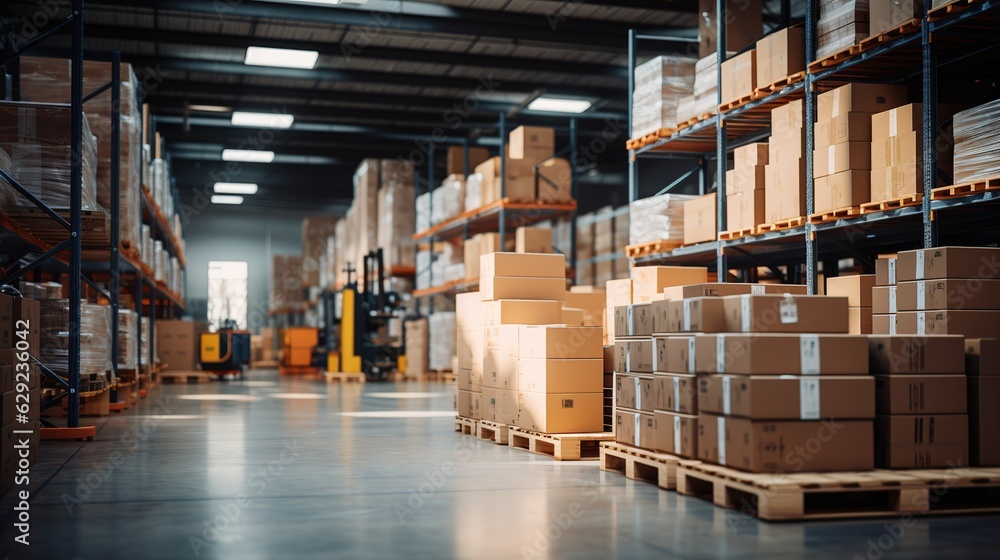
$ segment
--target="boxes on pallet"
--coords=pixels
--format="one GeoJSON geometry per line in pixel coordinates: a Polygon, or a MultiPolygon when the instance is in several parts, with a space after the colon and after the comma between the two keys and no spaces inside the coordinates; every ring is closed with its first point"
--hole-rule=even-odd
{"type": "Polygon", "coordinates": [[[1000,444],[995,437],[1000,425],[1000,409],[996,406],[1000,393],[1000,376],[968,376],[969,430],[970,442],[969,453],[970,465],[979,466],[995,466],[1000,465],[1000,444]]]}
{"type": "Polygon", "coordinates": [[[916,280],[954,278],[981,279],[992,279],[1000,275],[1000,249],[989,247],[941,247],[937,248],[902,252],[898,254],[896,262],[896,282],[903,282],[916,280]]]}
{"type": "Polygon", "coordinates": [[[896,314],[895,330],[897,334],[925,334],[930,335],[959,334],[972,338],[1000,338],[1000,311],[980,310],[964,310],[953,309],[949,310],[905,312],[901,311],[896,314]]]}
{"type": "Polygon", "coordinates": [[[717,239],[718,234],[716,204],[716,193],[711,193],[684,202],[684,228],[683,241],[685,245],[708,241],[713,241],[717,239]]]}
{"type": "Polygon", "coordinates": [[[653,417],[655,429],[653,433],[653,440],[650,446],[653,450],[669,453],[686,458],[693,458],[697,456],[698,438],[698,415],[683,414],[662,410],[656,410],[653,417]]]}
{"type": "Polygon", "coordinates": [[[844,297],[848,298],[849,312],[849,334],[872,334],[873,296],[873,291],[875,287],[876,277],[872,275],[855,275],[827,278],[826,290],[827,296],[844,297]]]}
{"type": "MultiPolygon", "coordinates": [[[[581,309],[583,312],[583,326],[595,326],[602,327],[604,324],[606,299],[606,295],[604,291],[589,293],[584,293],[576,292],[572,289],[565,294],[565,307],[581,309]]],[[[577,288],[580,286],[576,286],[572,288],[577,288]]]]}
{"type": "Polygon", "coordinates": [[[912,19],[923,19],[924,3],[918,0],[869,0],[870,6],[870,36],[875,37],[887,31],[891,30],[912,19]]]}
{"type": "Polygon", "coordinates": [[[757,86],[757,52],[754,48],[732,58],[725,60],[722,65],[722,80],[721,95],[722,103],[726,104],[738,100],[743,97],[751,95],[757,86]]]}
{"type": "Polygon", "coordinates": [[[747,375],[711,375],[698,377],[698,402],[700,411],[720,415],[741,417],[756,420],[817,420],[823,418],[854,420],[874,419],[876,412],[875,380],[867,375],[793,376],[747,375]]]}
{"type": "Polygon", "coordinates": [[[629,237],[629,244],[633,245],[660,240],[675,241],[679,244],[683,241],[684,231],[684,202],[695,197],[688,195],[665,194],[632,201],[629,206],[630,224],[629,237]]]}
{"type": "Polygon", "coordinates": [[[632,339],[619,339],[615,341],[615,371],[634,373],[652,373],[654,369],[653,361],[654,349],[653,340],[650,336],[632,339]]]}
{"type": "Polygon", "coordinates": [[[781,284],[727,283],[711,282],[709,283],[691,284],[664,288],[663,293],[667,300],[684,299],[705,296],[726,296],[748,294],[790,294],[807,295],[807,287],[803,285],[781,284]]]}
{"type": "Polygon", "coordinates": [[[765,166],[764,222],[774,222],[785,219],[801,216],[805,214],[805,181],[804,132],[803,124],[804,106],[800,99],[771,110],[772,124],[771,135],[768,139],[768,162],[765,166]]]}
{"type": "Polygon", "coordinates": [[[630,137],[637,138],[656,132],[661,129],[673,129],[675,125],[682,98],[692,95],[695,73],[695,59],[676,56],[660,56],[637,66],[635,70],[635,86],[631,102],[633,118],[630,137]]]}
{"type": "Polygon", "coordinates": [[[653,323],[653,311],[652,304],[647,303],[645,304],[632,304],[624,306],[618,306],[614,308],[614,322],[616,335],[619,337],[636,337],[651,336],[654,330],[653,323]]]}
{"type": "Polygon", "coordinates": [[[888,375],[878,374],[873,376],[876,384],[876,409],[879,415],[932,414],[963,414],[967,412],[967,378],[961,371],[953,374],[941,375],[918,374],[914,375],[888,375]]]}
{"type": "Polygon", "coordinates": [[[982,180],[1000,176],[1000,145],[995,141],[1000,134],[1000,99],[979,106],[956,113],[953,120],[954,142],[954,168],[953,179],[955,183],[961,183],[982,180]]]}
{"type": "Polygon", "coordinates": [[[724,298],[708,296],[704,297],[688,298],[681,300],[671,300],[667,302],[666,324],[664,332],[678,333],[685,332],[699,332],[703,333],[722,332],[727,330],[724,298]]]}
{"type": "Polygon", "coordinates": [[[533,165],[553,156],[555,148],[555,140],[554,129],[550,127],[530,126],[518,126],[509,133],[508,140],[509,158],[515,160],[523,160],[528,161],[533,165]]]}
{"type": "Polygon", "coordinates": [[[819,16],[816,29],[817,39],[817,46],[816,59],[819,60],[856,44],[869,35],[869,0],[821,0],[819,7],[819,16]]]}
{"type": "Polygon", "coordinates": [[[869,361],[872,372],[878,374],[951,374],[964,371],[965,356],[962,336],[873,335],[868,338],[869,361]]]}
{"type": "Polygon", "coordinates": [[[534,163],[527,160],[520,160],[508,158],[505,163],[505,178],[501,180],[501,158],[493,157],[478,165],[475,169],[476,173],[482,175],[481,188],[481,202],[484,206],[501,199],[501,189],[503,189],[503,198],[519,201],[536,200],[534,163]]]}
{"type": "MultiPolygon", "coordinates": [[[[724,8],[727,19],[725,44],[728,49],[739,51],[753,44],[761,36],[763,27],[761,2],[757,0],[727,0],[724,4],[724,8]]],[[[715,53],[717,48],[716,11],[716,0],[699,0],[698,7],[699,18],[700,56],[706,56],[715,53]]]]}
{"type": "Polygon", "coordinates": [[[764,221],[765,199],[766,165],[768,161],[768,145],[764,143],[755,143],[737,148],[734,153],[734,169],[726,172],[727,214],[726,230],[731,231],[751,228],[764,221]]]}
{"type": "Polygon", "coordinates": [[[804,41],[804,27],[797,26],[782,29],[764,37],[756,42],[756,81],[757,87],[763,87],[777,82],[795,73],[805,70],[804,41]]]}
{"type": "Polygon", "coordinates": [[[465,176],[471,173],[480,164],[489,158],[489,149],[482,147],[470,147],[452,146],[447,149],[446,162],[446,175],[451,175],[453,174],[465,176]],[[468,154],[468,168],[466,168],[466,149],[468,154]]]}
{"type": "Polygon", "coordinates": [[[720,333],[716,334],[700,334],[695,336],[695,368],[698,373],[720,373],[750,375],[798,375],[806,373],[820,375],[863,375],[869,372],[869,357],[864,349],[870,344],[866,337],[843,334],[815,334],[720,333]]]}
{"type": "Polygon", "coordinates": [[[695,374],[675,373],[657,373],[653,374],[656,391],[659,396],[655,408],[677,413],[690,414],[695,414],[699,411],[698,400],[698,378],[695,374]]]}
{"type": "Polygon", "coordinates": [[[936,414],[932,415],[879,415],[875,424],[875,433],[877,466],[881,468],[939,468],[968,466],[969,418],[967,414],[936,414]]]}
{"type": "Polygon", "coordinates": [[[695,345],[695,336],[656,336],[653,341],[656,365],[656,372],[669,372],[673,374],[693,374],[697,372],[695,358],[696,354],[695,345]]]}

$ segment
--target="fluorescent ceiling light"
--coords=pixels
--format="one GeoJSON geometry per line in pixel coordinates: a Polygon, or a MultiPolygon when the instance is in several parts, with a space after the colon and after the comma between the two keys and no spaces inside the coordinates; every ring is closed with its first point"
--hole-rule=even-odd
{"type": "Polygon", "coordinates": [[[310,51],[250,46],[247,49],[244,62],[248,65],[306,69],[315,69],[319,54],[317,51],[310,51]]]}
{"type": "Polygon", "coordinates": [[[226,195],[213,195],[211,198],[211,202],[214,204],[238,205],[243,203],[244,197],[240,196],[226,195]]]}
{"type": "Polygon", "coordinates": [[[527,109],[537,111],[567,113],[582,113],[591,107],[592,103],[588,100],[578,99],[551,98],[545,97],[539,97],[528,104],[527,109]]]}
{"type": "Polygon", "coordinates": [[[231,183],[219,182],[214,184],[214,192],[221,194],[250,195],[256,194],[259,185],[251,183],[231,183]]]}
{"type": "Polygon", "coordinates": [[[224,149],[222,153],[222,159],[226,161],[251,162],[256,163],[269,163],[273,161],[275,155],[273,151],[243,150],[245,149],[224,149]]]}
{"type": "Polygon", "coordinates": [[[199,112],[214,112],[227,113],[232,111],[231,107],[211,105],[189,105],[188,108],[189,110],[199,112]]]}
{"type": "Polygon", "coordinates": [[[242,126],[287,129],[291,127],[294,121],[294,116],[292,115],[273,113],[260,113],[236,111],[232,115],[231,123],[235,126],[242,126]]]}

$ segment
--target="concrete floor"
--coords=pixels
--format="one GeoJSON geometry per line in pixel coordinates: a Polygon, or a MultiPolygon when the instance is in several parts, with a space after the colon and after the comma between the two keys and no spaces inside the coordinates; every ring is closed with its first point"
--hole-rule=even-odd
{"type": "Polygon", "coordinates": [[[162,386],[127,415],[97,420],[98,440],[90,443],[49,443],[43,447],[41,461],[32,468],[30,551],[13,543],[13,495],[0,499],[0,554],[8,557],[71,560],[221,558],[241,559],[418,558],[438,559],[547,558],[927,558],[988,556],[1000,546],[1000,516],[921,519],[903,528],[898,519],[803,523],[763,523],[614,474],[601,472],[595,462],[560,462],[454,433],[450,388],[439,384],[367,384],[362,388],[280,378],[273,372],[252,372],[244,382],[162,386]]]}

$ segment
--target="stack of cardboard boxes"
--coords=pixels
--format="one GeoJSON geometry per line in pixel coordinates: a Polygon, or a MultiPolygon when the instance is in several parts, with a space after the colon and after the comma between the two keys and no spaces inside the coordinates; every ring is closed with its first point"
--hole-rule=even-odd
{"type": "Polygon", "coordinates": [[[458,414],[463,417],[479,419],[484,418],[482,400],[483,396],[485,357],[484,308],[479,292],[456,294],[456,326],[455,330],[456,340],[455,344],[457,360],[456,384],[458,392],[457,405],[458,414]]]}
{"type": "MultiPolygon", "coordinates": [[[[871,200],[883,200],[903,197],[923,192],[923,154],[922,105],[918,103],[903,105],[872,115],[871,176],[871,200]]],[[[947,126],[938,131],[937,149],[939,165],[946,170],[951,170],[953,156],[951,127],[947,126]]],[[[939,112],[942,122],[952,115],[952,106],[940,105],[939,112]]]]}
{"type": "Polygon", "coordinates": [[[40,435],[41,372],[37,364],[26,358],[28,353],[37,357],[41,342],[40,308],[38,301],[0,294],[0,495],[5,495],[14,485],[16,471],[38,460],[40,435]],[[15,408],[25,402],[22,393],[27,400],[27,422],[18,422],[16,416],[22,412],[15,408]],[[19,457],[18,440],[28,438],[28,458],[19,457]],[[32,430],[33,434],[15,436],[14,430],[32,430]]]}
{"type": "Polygon", "coordinates": [[[995,406],[1000,399],[1000,339],[966,339],[965,346],[968,404],[968,410],[970,421],[970,466],[1000,466],[1000,444],[995,436],[1000,430],[1000,407],[995,406]]]}
{"type": "Polygon", "coordinates": [[[847,298],[849,307],[849,334],[872,334],[873,308],[873,291],[876,281],[876,275],[853,275],[849,276],[827,278],[826,295],[847,298]]]}
{"type": "Polygon", "coordinates": [[[754,143],[737,148],[734,152],[734,169],[726,172],[726,208],[727,214],[726,231],[734,231],[752,228],[765,221],[765,167],[768,162],[768,143],[754,143]]]}
{"type": "Polygon", "coordinates": [[[816,59],[819,60],[858,43],[869,35],[869,0],[819,0],[819,18],[817,22],[816,33],[818,37],[816,59]]]}
{"type": "Polygon", "coordinates": [[[870,36],[874,37],[895,28],[912,19],[921,19],[923,15],[924,2],[913,0],[869,0],[870,8],[870,36]]]}
{"type": "Polygon", "coordinates": [[[711,193],[684,202],[684,230],[683,241],[685,245],[708,241],[715,241],[718,237],[716,198],[716,193],[711,193]]]}
{"type": "Polygon", "coordinates": [[[630,214],[628,205],[614,209],[610,205],[597,210],[585,221],[578,226],[578,237],[580,231],[584,232],[583,239],[591,240],[590,246],[579,252],[580,236],[578,240],[578,259],[583,259],[582,254],[589,254],[595,261],[590,269],[594,286],[604,286],[607,281],[627,276],[629,268],[628,259],[624,255],[623,248],[629,244],[630,214]]]}
{"type": "Polygon", "coordinates": [[[651,302],[615,307],[614,316],[616,336],[614,348],[615,390],[615,427],[616,441],[639,447],[652,448],[656,430],[655,409],[660,408],[661,393],[658,389],[654,375],[653,352],[653,314],[651,302]]]}
{"type": "MultiPolygon", "coordinates": [[[[157,320],[156,352],[166,371],[193,371],[199,369],[200,363],[199,353],[200,333],[208,331],[207,323],[185,320],[157,320]]],[[[309,348],[311,354],[312,347],[316,345],[315,340],[309,348]]]]}
{"type": "Polygon", "coordinates": [[[875,284],[872,290],[872,334],[895,334],[897,306],[896,263],[896,255],[880,258],[876,260],[875,284]]]}
{"type": "Polygon", "coordinates": [[[749,96],[757,86],[757,49],[751,49],[734,57],[726,59],[722,65],[722,76],[721,99],[724,105],[731,102],[736,101],[745,96],[749,96]]]}
{"type": "Polygon", "coordinates": [[[498,233],[479,233],[464,241],[463,252],[466,279],[473,280],[479,278],[479,260],[482,255],[505,250],[512,250],[514,246],[512,240],[508,239],[505,249],[500,247],[500,237],[498,233]]]}
{"type": "Polygon", "coordinates": [[[521,126],[510,132],[506,165],[506,177],[501,180],[501,157],[492,157],[475,167],[475,172],[481,175],[481,201],[484,206],[501,199],[501,189],[503,197],[516,201],[526,201],[539,200],[551,202],[567,202],[572,200],[570,169],[568,160],[554,157],[555,149],[555,137],[553,128],[543,127],[521,126]]]}
{"type": "Polygon", "coordinates": [[[803,126],[804,108],[802,100],[796,100],[771,110],[771,135],[768,139],[768,156],[765,168],[764,222],[771,222],[803,216],[805,212],[805,169],[804,146],[805,135],[803,126]]]}
{"type": "Polygon", "coordinates": [[[804,43],[804,27],[797,26],[779,30],[759,40],[756,44],[756,81],[757,87],[763,87],[780,81],[788,76],[805,70],[804,43]]]}

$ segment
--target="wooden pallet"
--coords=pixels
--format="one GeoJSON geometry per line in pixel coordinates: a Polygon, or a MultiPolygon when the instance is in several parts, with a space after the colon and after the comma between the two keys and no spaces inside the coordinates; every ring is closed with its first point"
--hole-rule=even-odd
{"type": "Polygon", "coordinates": [[[211,381],[212,375],[204,372],[178,372],[166,371],[159,374],[161,382],[165,384],[185,384],[208,383],[211,381]]]}
{"type": "Polygon", "coordinates": [[[459,416],[456,416],[455,421],[455,431],[467,435],[477,436],[477,432],[478,420],[459,416]]]}
{"type": "Polygon", "coordinates": [[[626,255],[630,258],[635,258],[647,255],[668,252],[681,246],[681,242],[674,240],[669,240],[662,239],[633,245],[626,246],[626,255]]]}
{"type": "Polygon", "coordinates": [[[810,64],[808,69],[810,73],[817,73],[829,67],[834,66],[885,43],[893,41],[903,36],[918,32],[921,27],[921,19],[912,19],[899,25],[876,36],[866,38],[856,44],[840,50],[810,64]]]}
{"type": "Polygon", "coordinates": [[[776,231],[779,231],[801,226],[805,224],[808,219],[804,216],[800,216],[798,217],[757,225],[755,229],[755,234],[759,234],[776,231]]]}
{"type": "Polygon", "coordinates": [[[974,194],[984,192],[1000,190],[1000,177],[936,188],[932,192],[932,199],[937,200],[955,198],[974,194]]]}
{"type": "Polygon", "coordinates": [[[1000,468],[967,468],[826,473],[756,474],[704,463],[684,463],[677,467],[677,491],[684,495],[702,497],[720,507],[739,510],[740,514],[770,521],[896,516],[903,514],[929,515],[1000,512],[1000,468]]]}
{"type": "Polygon", "coordinates": [[[637,149],[656,142],[660,139],[670,137],[675,131],[675,129],[661,128],[656,131],[637,138],[626,140],[626,148],[630,150],[637,149]]]}
{"type": "Polygon", "coordinates": [[[801,71],[785,77],[771,84],[757,88],[751,93],[730,102],[722,104],[718,107],[720,112],[728,112],[743,106],[751,102],[768,96],[774,93],[782,90],[796,83],[804,80],[805,72],[801,71]]]}
{"type": "Polygon", "coordinates": [[[333,372],[324,372],[325,380],[329,383],[337,382],[342,383],[366,383],[366,377],[364,373],[355,373],[333,372]]]}
{"type": "Polygon", "coordinates": [[[293,375],[307,377],[313,377],[320,376],[323,372],[322,368],[310,366],[279,366],[279,375],[284,376],[293,375]]]}
{"type": "Polygon", "coordinates": [[[613,441],[615,436],[611,433],[548,434],[511,426],[508,432],[508,442],[510,447],[524,449],[534,453],[550,456],[557,460],[570,460],[599,459],[600,453],[599,444],[603,441],[613,441]]]}
{"type": "MultiPolygon", "coordinates": [[[[5,210],[12,222],[22,227],[39,240],[53,246],[65,240],[69,237],[68,231],[57,223],[40,209],[36,207],[12,206],[5,210]]],[[[81,229],[82,233],[81,242],[83,249],[101,249],[107,251],[110,245],[110,222],[109,213],[104,210],[89,210],[81,212],[81,229]]],[[[70,220],[69,209],[55,211],[66,221],[70,220]]]]}
{"type": "Polygon", "coordinates": [[[674,490],[677,486],[677,467],[681,464],[699,462],[686,459],[670,454],[654,452],[636,447],[615,442],[601,442],[600,447],[600,455],[601,469],[620,473],[630,479],[645,481],[667,490],[674,490]]]}
{"type": "Polygon", "coordinates": [[[922,195],[918,193],[897,198],[867,203],[861,205],[861,210],[862,214],[866,214],[897,209],[910,206],[920,205],[922,201],[922,195]]]}
{"type": "Polygon", "coordinates": [[[691,127],[695,125],[700,122],[704,121],[712,117],[714,113],[704,113],[696,117],[689,119],[683,123],[678,123],[677,131],[691,127]]]}
{"type": "Polygon", "coordinates": [[[952,2],[946,5],[931,9],[928,14],[928,20],[933,22],[969,9],[969,8],[983,3],[986,0],[952,0],[952,2]]]}
{"type": "Polygon", "coordinates": [[[280,362],[276,360],[272,360],[270,361],[261,361],[253,362],[250,367],[253,369],[276,369],[280,366],[280,362]]]}
{"type": "Polygon", "coordinates": [[[815,224],[824,223],[857,216],[862,214],[860,206],[854,206],[850,207],[844,207],[823,212],[819,212],[809,215],[809,223],[815,224]]]}
{"type": "Polygon", "coordinates": [[[720,232],[719,238],[723,240],[729,240],[736,239],[753,235],[756,228],[746,228],[744,229],[720,232]]]}
{"type": "Polygon", "coordinates": [[[477,430],[476,434],[479,439],[487,440],[502,445],[509,445],[509,426],[491,421],[483,420],[479,420],[477,424],[477,430]]]}

